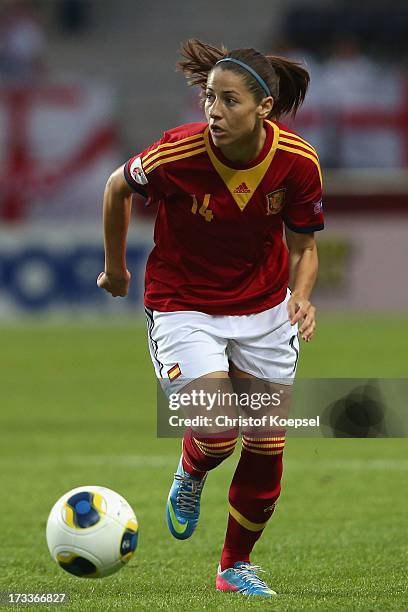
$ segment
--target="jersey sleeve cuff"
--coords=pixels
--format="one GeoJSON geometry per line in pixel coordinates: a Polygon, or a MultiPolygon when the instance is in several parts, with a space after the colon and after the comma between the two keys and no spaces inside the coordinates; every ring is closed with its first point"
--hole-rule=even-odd
{"type": "Polygon", "coordinates": [[[285,225],[292,231],[296,233],[298,233],[305,234],[323,230],[324,228],[324,223],[317,224],[312,226],[297,226],[285,221],[285,225]]]}

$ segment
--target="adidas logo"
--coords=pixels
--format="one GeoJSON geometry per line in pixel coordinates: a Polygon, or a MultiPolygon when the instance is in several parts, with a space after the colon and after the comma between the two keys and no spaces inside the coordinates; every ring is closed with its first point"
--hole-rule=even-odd
{"type": "Polygon", "coordinates": [[[244,193],[250,193],[251,191],[248,187],[245,182],[242,182],[234,191],[234,193],[239,193],[237,194],[244,193]]]}

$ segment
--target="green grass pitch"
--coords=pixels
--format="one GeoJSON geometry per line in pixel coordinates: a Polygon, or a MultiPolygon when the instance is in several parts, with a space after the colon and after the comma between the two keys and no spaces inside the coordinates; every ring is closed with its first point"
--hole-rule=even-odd
{"type": "MultiPolygon", "coordinates": [[[[247,610],[267,607],[275,611],[372,610],[407,610],[406,582],[408,517],[405,494],[408,468],[407,441],[403,439],[359,440],[311,439],[292,438],[287,442],[283,492],[275,514],[253,554],[252,560],[266,569],[265,578],[280,595],[272,601],[214,592],[214,577],[225,530],[228,486],[239,451],[209,477],[203,498],[201,524],[191,541],[173,541],[165,526],[164,503],[179,456],[180,441],[155,438],[155,382],[146,346],[145,329],[140,322],[127,320],[118,324],[23,324],[1,328],[0,378],[1,382],[0,447],[1,501],[0,591],[31,592],[68,592],[70,600],[66,610],[247,610]],[[62,572],[50,558],[45,540],[45,523],[54,500],[69,489],[82,484],[103,484],[123,494],[134,507],[140,523],[139,547],[133,561],[118,574],[102,580],[80,580],[62,572]]],[[[406,377],[407,318],[322,317],[317,338],[303,349],[299,375],[306,377],[406,377]]]]}

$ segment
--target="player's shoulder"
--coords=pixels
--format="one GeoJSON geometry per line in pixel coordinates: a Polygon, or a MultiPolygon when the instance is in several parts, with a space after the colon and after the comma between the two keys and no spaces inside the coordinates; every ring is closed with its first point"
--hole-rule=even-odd
{"type": "Polygon", "coordinates": [[[164,132],[162,137],[161,142],[178,144],[181,141],[185,142],[188,140],[199,140],[200,138],[204,139],[204,131],[208,124],[205,122],[195,122],[193,123],[189,123],[183,124],[168,130],[164,132]]]}
{"type": "Polygon", "coordinates": [[[295,131],[284,124],[279,122],[275,122],[279,129],[277,148],[290,155],[295,155],[304,159],[310,159],[310,157],[318,161],[318,154],[316,150],[312,145],[312,144],[302,137],[295,131]]]}
{"type": "Polygon", "coordinates": [[[152,146],[145,150],[142,156],[142,163],[146,175],[155,169],[170,164],[178,164],[182,160],[196,156],[205,151],[204,134],[207,123],[188,123],[176,127],[164,132],[162,138],[152,146]]]}
{"type": "Polygon", "coordinates": [[[292,162],[292,171],[295,176],[307,174],[317,171],[321,182],[322,180],[319,158],[316,149],[306,140],[296,132],[280,122],[275,122],[279,129],[277,148],[283,156],[291,158],[292,162]]]}

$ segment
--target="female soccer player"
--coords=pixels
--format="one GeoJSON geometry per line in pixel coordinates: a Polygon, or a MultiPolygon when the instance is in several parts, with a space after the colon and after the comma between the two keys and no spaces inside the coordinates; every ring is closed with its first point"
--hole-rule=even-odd
{"type": "MultiPolygon", "coordinates": [[[[132,192],[138,191],[159,204],[154,234],[155,245],[146,264],[145,297],[151,357],[159,380],[168,394],[216,380],[225,389],[232,391],[229,375],[274,385],[292,385],[298,358],[297,323],[303,340],[310,342],[315,330],[315,307],[308,301],[317,276],[318,262],[314,232],[323,228],[320,167],[315,149],[278,120],[285,114],[295,114],[305,97],[310,75],[296,63],[249,49],[225,50],[191,39],[182,46],[182,58],[178,65],[190,84],[201,86],[206,122],[183,125],[165,132],[160,140],[132,158],[109,177],[104,195],[105,271],[98,276],[98,285],[114,296],[126,296],[131,276],[126,266],[126,242],[132,192]]],[[[216,589],[269,597],[276,593],[256,574],[258,568],[250,563],[250,554],[272,514],[280,492],[284,433],[254,435],[244,431],[240,458],[230,486],[228,524],[216,580],[216,589]]],[[[239,435],[236,427],[204,434],[189,427],[184,434],[182,454],[167,501],[166,512],[169,529],[176,539],[190,538],[198,523],[201,495],[207,474],[233,452],[239,435]]]]}

